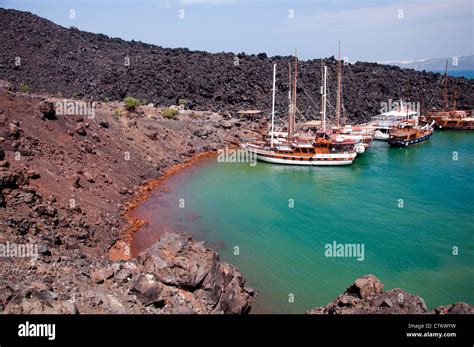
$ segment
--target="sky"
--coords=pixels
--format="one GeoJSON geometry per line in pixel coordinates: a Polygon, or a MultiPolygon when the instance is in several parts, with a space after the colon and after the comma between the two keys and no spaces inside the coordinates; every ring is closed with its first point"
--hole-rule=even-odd
{"type": "Polygon", "coordinates": [[[73,26],[86,31],[105,34],[109,36],[155,44],[165,47],[185,47],[194,50],[256,54],[262,52],[272,55],[291,55],[297,50],[300,59],[313,59],[337,55],[338,41],[341,41],[341,56],[349,61],[403,61],[460,56],[473,54],[474,38],[474,0],[417,0],[403,1],[381,0],[292,0],[135,0],[0,0],[0,7],[29,11],[65,27],[73,26]]]}

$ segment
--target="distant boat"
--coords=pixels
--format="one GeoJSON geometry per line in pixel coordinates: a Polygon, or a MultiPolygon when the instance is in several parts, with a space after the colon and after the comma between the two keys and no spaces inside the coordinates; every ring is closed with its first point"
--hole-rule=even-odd
{"type": "Polygon", "coordinates": [[[427,121],[434,121],[437,128],[442,129],[465,130],[474,130],[474,117],[469,115],[470,111],[458,110],[454,110],[452,111],[443,111],[433,112],[429,113],[426,117],[427,121]]]}
{"type": "Polygon", "coordinates": [[[441,129],[464,130],[474,130],[474,117],[472,117],[472,110],[456,110],[457,89],[454,90],[452,109],[450,110],[448,91],[448,62],[446,61],[445,71],[443,83],[443,111],[434,111],[428,112],[427,116],[425,117],[428,122],[434,121],[437,128],[441,129]]]}

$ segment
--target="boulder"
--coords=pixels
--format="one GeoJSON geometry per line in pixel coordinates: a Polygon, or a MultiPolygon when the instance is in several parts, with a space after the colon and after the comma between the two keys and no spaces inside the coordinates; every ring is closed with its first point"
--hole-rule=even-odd
{"type": "Polygon", "coordinates": [[[38,109],[41,114],[44,118],[49,119],[51,120],[56,119],[56,110],[54,102],[47,100],[42,100],[38,105],[38,109]]]}
{"type": "Polygon", "coordinates": [[[85,136],[87,134],[86,130],[86,126],[84,122],[79,122],[76,124],[75,131],[76,133],[81,136],[85,136]]]}
{"type": "MultiPolygon", "coordinates": [[[[163,284],[165,288],[177,288],[181,293],[186,292],[193,293],[189,303],[196,310],[211,313],[245,314],[249,312],[256,295],[254,290],[245,286],[245,279],[238,269],[231,265],[220,261],[219,256],[216,252],[204,246],[203,242],[197,242],[188,236],[174,233],[165,233],[160,238],[151,248],[140,255],[140,260],[145,270],[153,274],[155,279],[163,284]]],[[[172,298],[170,306],[174,307],[182,306],[180,302],[172,298]]],[[[145,281],[142,277],[141,281],[145,281]]]]}
{"type": "Polygon", "coordinates": [[[474,306],[463,302],[458,302],[451,305],[443,306],[439,306],[434,309],[432,313],[439,314],[474,314],[474,306]]]}
{"type": "Polygon", "coordinates": [[[154,276],[150,274],[141,274],[133,280],[131,288],[131,292],[137,295],[138,300],[145,305],[155,304],[161,301],[160,295],[162,290],[162,285],[154,279],[154,276]]]}
{"type": "MultiPolygon", "coordinates": [[[[398,288],[383,292],[383,285],[378,278],[373,275],[366,275],[358,279],[341,295],[325,306],[315,308],[305,313],[310,314],[424,314],[429,313],[424,300],[420,297],[398,288]]],[[[457,303],[446,307],[442,306],[437,307],[432,313],[440,314],[455,313],[474,313],[474,306],[464,303],[457,303]]]]}
{"type": "Polygon", "coordinates": [[[383,288],[383,285],[378,278],[370,274],[357,279],[347,290],[347,293],[353,294],[362,299],[366,298],[373,295],[380,294],[383,288]]]}
{"type": "Polygon", "coordinates": [[[91,273],[91,280],[96,283],[102,283],[107,279],[111,278],[114,274],[114,270],[110,267],[104,267],[106,268],[101,268],[96,270],[91,273]]]}

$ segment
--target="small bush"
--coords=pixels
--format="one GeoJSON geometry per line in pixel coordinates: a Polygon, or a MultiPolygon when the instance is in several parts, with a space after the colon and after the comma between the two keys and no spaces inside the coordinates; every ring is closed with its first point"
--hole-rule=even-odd
{"type": "Polygon", "coordinates": [[[124,114],[123,113],[122,109],[118,108],[115,108],[113,111],[113,115],[118,116],[116,117],[120,117],[124,114]]]}
{"type": "Polygon", "coordinates": [[[132,97],[126,97],[124,100],[125,108],[130,111],[133,111],[137,109],[140,105],[140,100],[132,97]]]}
{"type": "Polygon", "coordinates": [[[176,118],[176,117],[179,113],[179,111],[175,109],[170,108],[166,108],[161,111],[162,115],[166,118],[176,118]]]}
{"type": "Polygon", "coordinates": [[[30,89],[29,85],[24,83],[23,82],[20,86],[20,91],[23,93],[28,93],[30,89]]]}

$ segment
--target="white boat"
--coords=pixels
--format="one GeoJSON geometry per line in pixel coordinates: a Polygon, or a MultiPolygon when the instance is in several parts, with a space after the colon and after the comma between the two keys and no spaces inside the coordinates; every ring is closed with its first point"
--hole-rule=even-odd
{"type": "Polygon", "coordinates": [[[277,137],[274,127],[275,92],[276,66],[274,64],[273,78],[272,119],[271,123],[270,140],[249,142],[240,144],[242,148],[256,155],[257,159],[261,161],[278,164],[301,165],[313,166],[346,165],[352,164],[358,153],[363,153],[365,150],[364,145],[351,139],[345,139],[341,137],[334,138],[331,130],[326,131],[327,77],[327,67],[324,65],[324,76],[322,92],[323,107],[322,114],[322,129],[313,134],[308,133],[299,135],[294,133],[295,127],[296,93],[296,76],[297,69],[295,61],[295,78],[293,86],[293,97],[288,119],[288,131],[286,134],[286,139],[282,137],[277,137]]]}
{"type": "Polygon", "coordinates": [[[373,117],[371,117],[371,121],[367,123],[358,125],[361,127],[368,130],[373,131],[375,140],[387,141],[389,138],[389,133],[392,128],[397,127],[399,123],[410,120],[418,120],[418,112],[411,110],[401,101],[398,108],[381,114],[373,117]]]}

